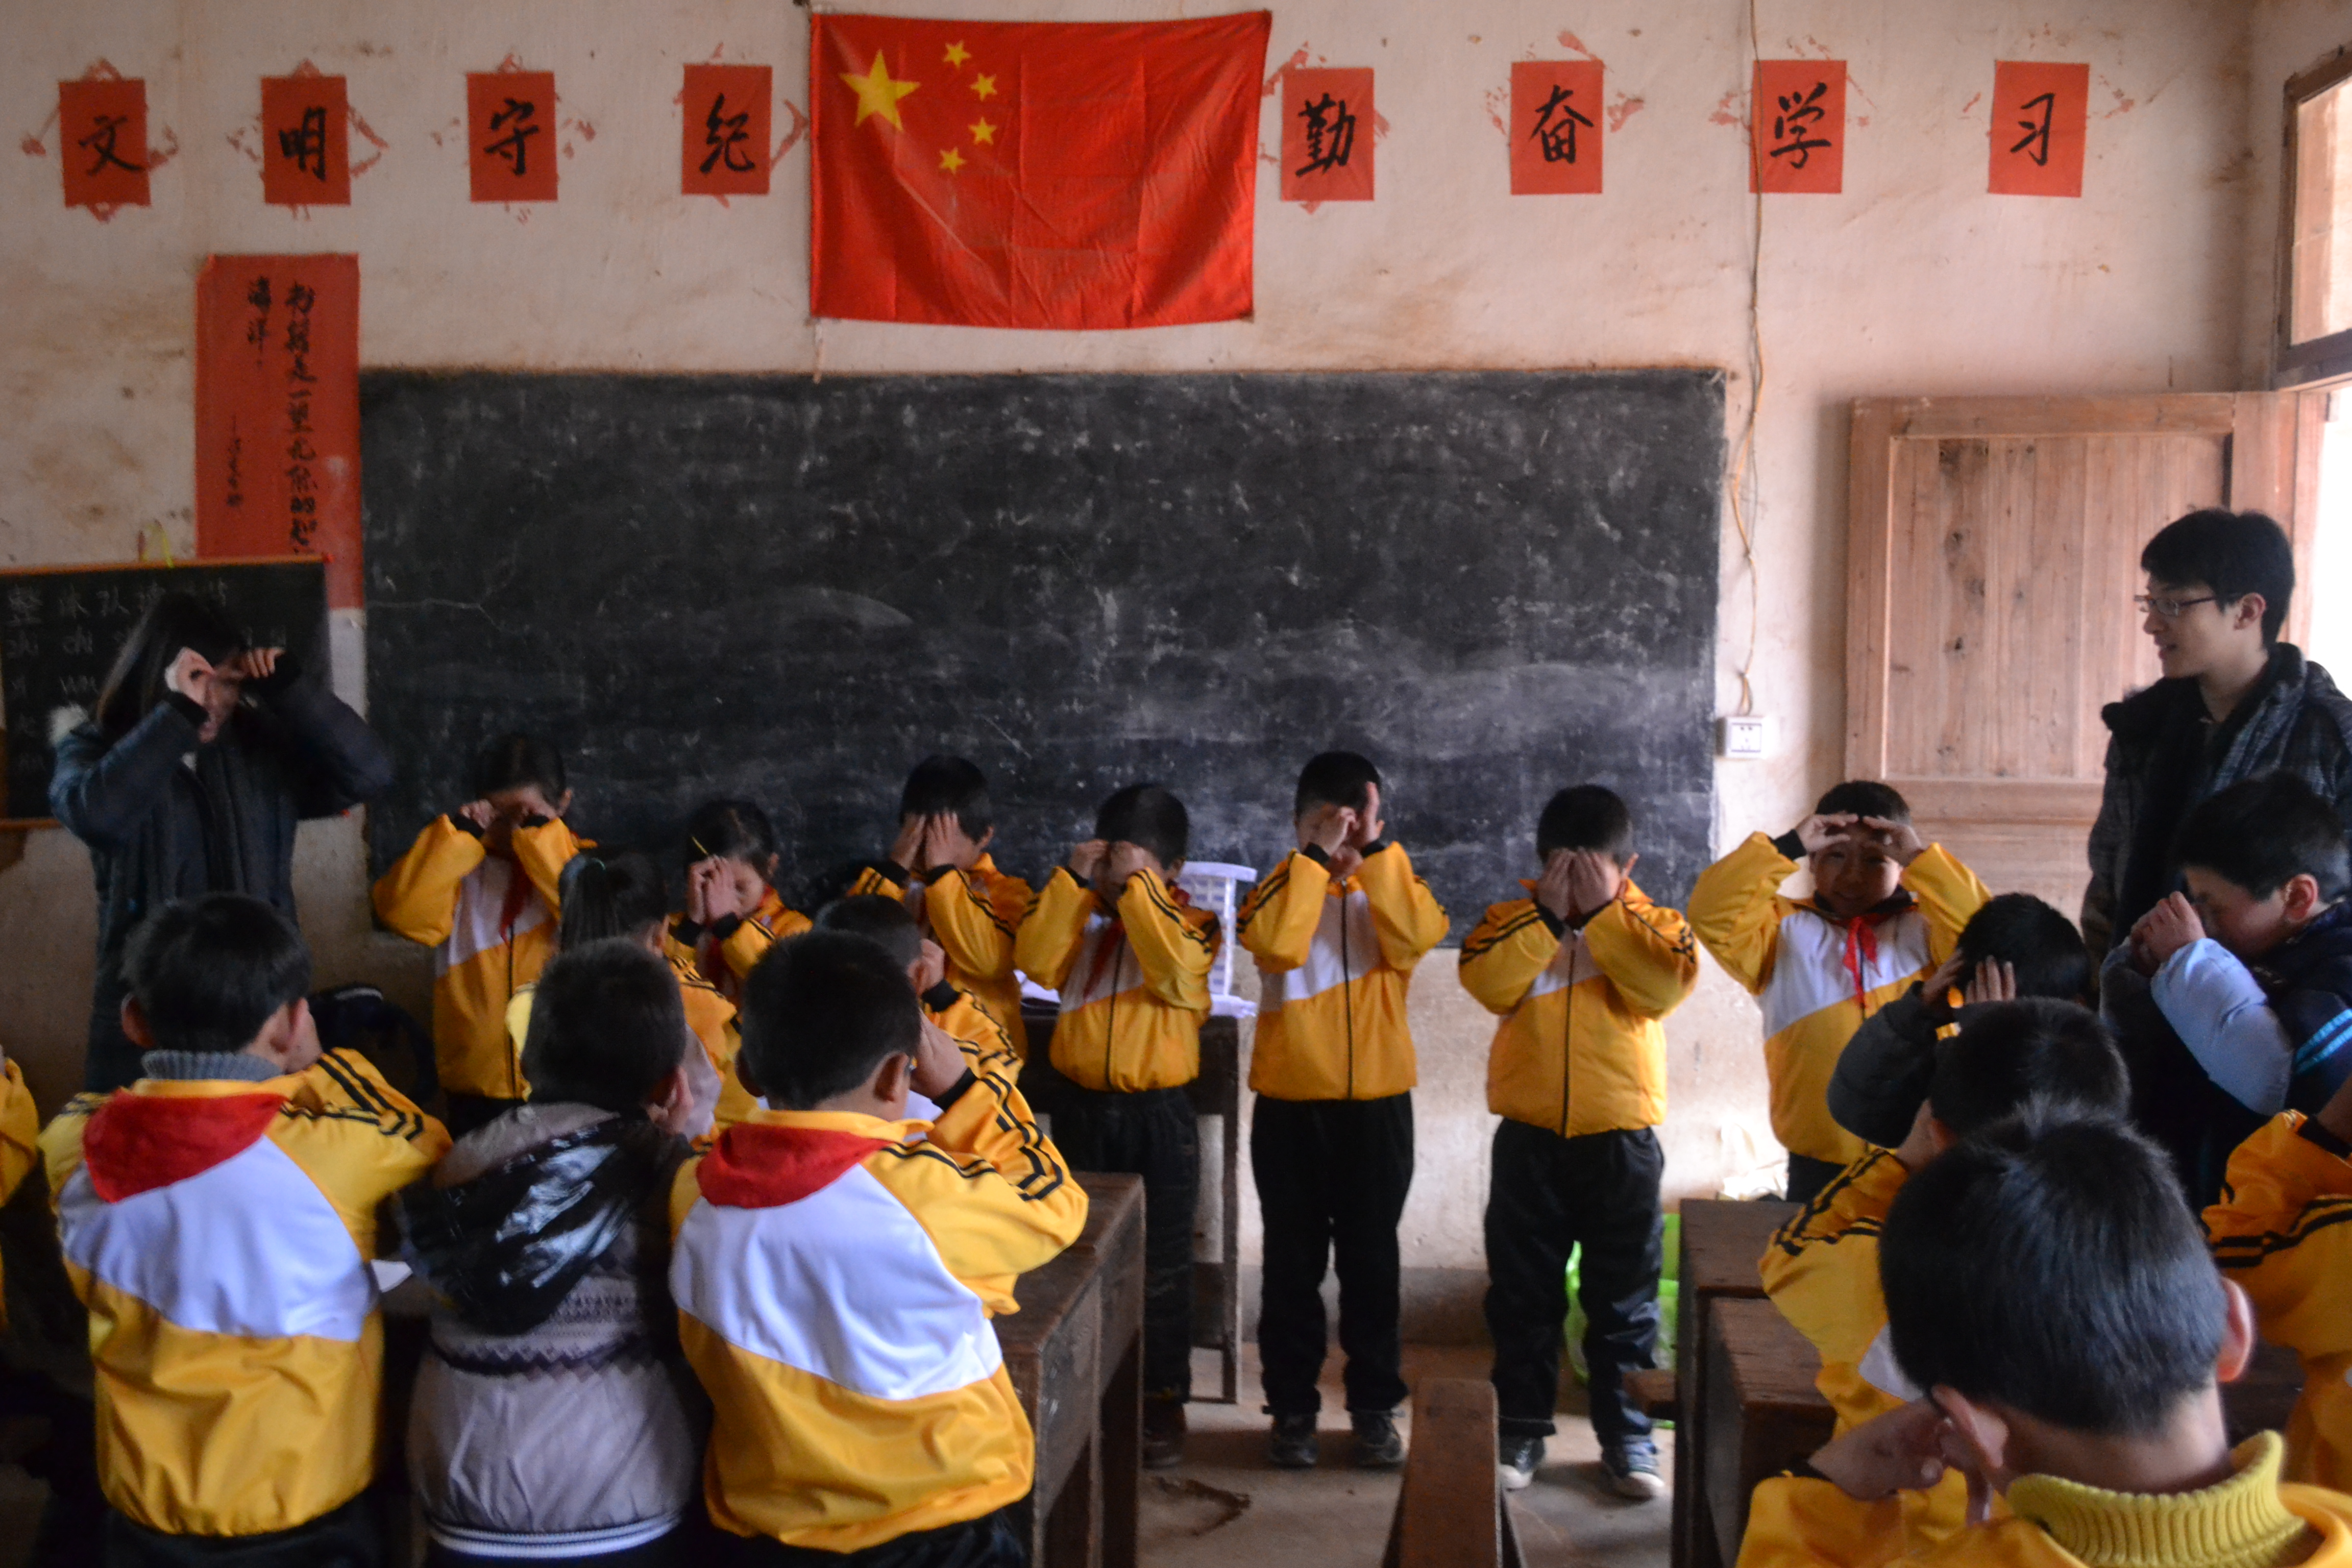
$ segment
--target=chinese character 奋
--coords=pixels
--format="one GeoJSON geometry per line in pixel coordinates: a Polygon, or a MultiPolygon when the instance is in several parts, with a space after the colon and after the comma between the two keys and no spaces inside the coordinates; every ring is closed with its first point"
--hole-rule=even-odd
{"type": "Polygon", "coordinates": [[[1576,163],[1578,127],[1591,129],[1593,122],[1569,102],[1573,91],[1555,82],[1538,112],[1529,139],[1538,141],[1545,162],[1576,163]]]}

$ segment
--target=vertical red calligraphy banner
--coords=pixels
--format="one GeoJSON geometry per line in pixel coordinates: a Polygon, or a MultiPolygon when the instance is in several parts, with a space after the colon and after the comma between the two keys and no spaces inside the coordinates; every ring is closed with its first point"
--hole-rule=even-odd
{"type": "Polygon", "coordinates": [[[689,64],[684,67],[682,161],[682,194],[716,195],[766,195],[771,190],[770,142],[772,113],[772,69],[763,65],[689,64]]]}
{"type": "Polygon", "coordinates": [[[558,194],[557,105],[552,72],[499,71],[467,74],[470,198],[477,202],[555,201],[558,194]]]}
{"type": "Polygon", "coordinates": [[[102,216],[121,205],[150,205],[146,102],[143,79],[113,78],[58,83],[59,136],[62,157],[64,205],[90,207],[102,216]]]}
{"type": "Polygon", "coordinates": [[[1751,190],[1769,194],[1840,194],[1846,139],[1846,71],[1843,60],[1757,60],[1750,110],[1751,150],[1751,190]]]}
{"type": "Polygon", "coordinates": [[[1370,68],[1289,69],[1284,76],[1281,186],[1281,200],[1297,202],[1374,199],[1374,137],[1373,72],[1370,68]]]}
{"type": "Polygon", "coordinates": [[[1510,188],[1513,195],[1598,194],[1603,190],[1601,107],[1604,68],[1599,61],[1519,61],[1511,67],[1510,188]]]}
{"type": "Polygon", "coordinates": [[[2080,197],[2085,160],[2089,64],[1997,61],[1990,128],[1989,191],[1993,194],[2080,197]]]}
{"type": "Polygon", "coordinates": [[[265,203],[286,205],[345,205],[350,204],[351,178],[348,152],[348,106],[344,77],[301,74],[262,79],[262,172],[265,203]]]}
{"type": "Polygon", "coordinates": [[[208,257],[197,285],[196,405],[196,552],[206,559],[315,554],[326,558],[329,604],[337,608],[362,604],[358,372],[358,257],[329,255],[208,257]]]}

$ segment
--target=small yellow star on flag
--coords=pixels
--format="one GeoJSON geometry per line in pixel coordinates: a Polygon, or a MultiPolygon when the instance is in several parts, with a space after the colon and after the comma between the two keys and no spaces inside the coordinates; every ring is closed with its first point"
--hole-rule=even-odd
{"type": "Polygon", "coordinates": [[[954,68],[960,68],[962,64],[971,57],[960,42],[948,44],[943,58],[945,62],[954,68]]]}
{"type": "Polygon", "coordinates": [[[895,80],[889,77],[883,55],[877,50],[870,72],[865,78],[847,72],[839,73],[842,79],[856,90],[859,103],[854,124],[862,124],[868,116],[879,115],[898,129],[904,130],[898,101],[920,86],[917,81],[895,80]]]}
{"type": "Polygon", "coordinates": [[[971,85],[971,91],[978,97],[984,100],[993,95],[996,90],[996,78],[992,74],[976,75],[971,85]]]}
{"type": "Polygon", "coordinates": [[[958,151],[951,148],[941,153],[940,165],[942,170],[952,174],[958,172],[966,163],[958,151]]]}
{"type": "Polygon", "coordinates": [[[975,144],[992,143],[997,128],[983,117],[971,124],[968,129],[975,144]]]}

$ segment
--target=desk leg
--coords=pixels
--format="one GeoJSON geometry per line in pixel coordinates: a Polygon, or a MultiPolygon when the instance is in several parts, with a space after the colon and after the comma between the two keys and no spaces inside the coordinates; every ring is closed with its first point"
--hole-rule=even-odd
{"type": "Polygon", "coordinates": [[[1099,1568],[1102,1559],[1103,1445],[1099,1434],[1087,1444],[1084,1458],[1073,1468],[1045,1524],[1043,1556],[1035,1561],[1037,1568],[1099,1568]]]}
{"type": "Polygon", "coordinates": [[[1141,1410],[1140,1332],[1130,1339],[1102,1395],[1097,1447],[1101,1477],[1102,1568],[1136,1568],[1139,1554],[1141,1410]]]}

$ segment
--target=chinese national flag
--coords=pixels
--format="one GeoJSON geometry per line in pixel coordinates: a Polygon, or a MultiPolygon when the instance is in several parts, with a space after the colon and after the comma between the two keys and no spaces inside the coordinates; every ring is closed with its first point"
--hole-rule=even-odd
{"type": "Polygon", "coordinates": [[[1020,328],[1125,329],[1231,319],[1250,313],[1256,132],[1270,14],[1262,12],[1154,25],[982,23],[820,14],[812,17],[812,313],[825,317],[1020,328]]]}

